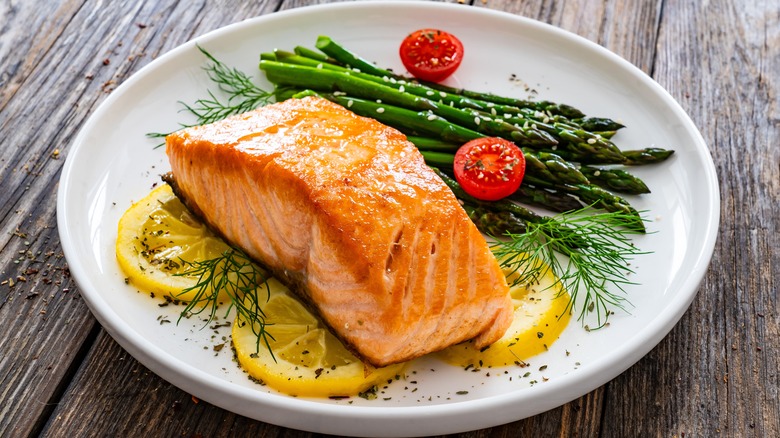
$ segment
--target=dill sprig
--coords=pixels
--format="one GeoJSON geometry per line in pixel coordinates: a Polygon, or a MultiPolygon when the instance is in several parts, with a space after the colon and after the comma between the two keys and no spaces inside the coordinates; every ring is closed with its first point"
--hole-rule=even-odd
{"type": "Polygon", "coordinates": [[[221,304],[219,297],[221,292],[225,292],[230,301],[225,316],[233,309],[240,320],[250,324],[254,333],[257,337],[257,349],[259,350],[261,341],[273,356],[269,341],[273,336],[266,331],[267,324],[261,305],[263,301],[261,290],[265,288],[265,302],[270,297],[270,289],[266,280],[270,278],[266,272],[254,263],[242,251],[231,249],[224,252],[219,256],[208,260],[190,261],[181,260],[186,270],[179,275],[197,278],[197,284],[183,290],[182,294],[195,291],[194,297],[180,314],[179,321],[184,317],[205,312],[209,313],[205,326],[213,321],[221,304]]]}
{"type": "MultiPolygon", "coordinates": [[[[230,68],[217,59],[202,47],[198,46],[199,51],[210,60],[203,68],[211,81],[217,85],[220,94],[226,95],[221,99],[211,90],[207,90],[208,97],[199,99],[192,104],[179,101],[185,111],[195,116],[196,122],[192,124],[180,124],[180,129],[195,126],[212,123],[233,115],[243,113],[272,102],[274,94],[261,88],[255,84],[250,76],[235,68],[230,68]]],[[[150,138],[163,138],[171,133],[147,133],[150,138]]]]}
{"type": "Polygon", "coordinates": [[[648,253],[638,249],[630,240],[630,235],[645,234],[637,230],[623,227],[627,213],[621,212],[593,213],[590,206],[576,211],[555,216],[545,221],[527,223],[526,232],[517,234],[508,233],[494,242],[490,247],[504,269],[509,270],[513,285],[534,283],[550,269],[570,297],[565,311],[578,312],[578,319],[588,329],[592,329],[586,324],[586,315],[596,312],[597,329],[605,326],[614,307],[623,310],[630,304],[625,296],[624,286],[634,284],[627,277],[634,272],[629,265],[634,256],[648,253]],[[560,233],[564,229],[569,232],[560,233]]]}

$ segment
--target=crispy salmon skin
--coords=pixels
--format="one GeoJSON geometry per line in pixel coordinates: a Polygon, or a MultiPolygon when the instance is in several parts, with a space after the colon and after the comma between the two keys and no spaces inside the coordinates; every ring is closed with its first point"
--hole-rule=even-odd
{"type": "Polygon", "coordinates": [[[277,278],[289,285],[358,356],[376,367],[409,360],[472,338],[478,346],[486,346],[499,339],[511,322],[513,310],[505,278],[486,242],[446,185],[425,164],[422,156],[403,134],[370,118],[364,118],[322,98],[310,97],[283,101],[209,125],[184,129],[166,137],[166,149],[178,194],[190,208],[229,241],[270,269],[277,278]]]}

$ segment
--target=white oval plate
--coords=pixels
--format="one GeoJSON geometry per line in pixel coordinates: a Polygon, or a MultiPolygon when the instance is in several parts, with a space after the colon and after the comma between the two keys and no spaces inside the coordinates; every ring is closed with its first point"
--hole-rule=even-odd
{"type": "Polygon", "coordinates": [[[247,20],[204,35],[158,58],[117,88],[85,123],[67,157],[58,193],[58,222],[63,248],[71,270],[91,311],[117,342],[144,365],[173,384],[206,401],[242,415],[286,427],[341,435],[434,435],[486,428],[537,414],[581,396],[606,383],[640,359],[666,335],[688,307],[709,264],[718,225],[719,193],[713,163],[701,135],[679,105],[655,82],[626,61],[588,40],[542,23],[485,9],[440,3],[363,2],[301,8],[247,20]],[[424,358],[413,365],[414,374],[385,388],[376,399],[321,400],[289,397],[249,381],[232,360],[229,342],[220,352],[212,348],[228,339],[229,327],[202,328],[202,321],[190,320],[175,324],[180,306],[158,307],[157,302],[126,285],[115,261],[114,246],[118,219],[131,202],[144,196],[169,167],[163,150],[144,134],[169,131],[185,120],[178,101],[192,102],[212,87],[201,68],[206,62],[194,45],[201,45],[226,64],[256,75],[259,84],[270,87],[256,68],[260,52],[277,48],[290,50],[296,45],[314,46],[317,35],[326,34],[380,65],[403,71],[397,56],[397,46],[406,33],[425,26],[450,30],[463,39],[467,56],[450,84],[526,98],[528,85],[538,91],[538,97],[571,104],[590,114],[623,120],[627,126],[614,140],[625,150],[653,145],[677,150],[675,156],[661,165],[635,168],[635,172],[646,180],[654,193],[630,199],[639,211],[647,210],[651,234],[635,239],[638,247],[653,253],[638,257],[633,265],[637,285],[626,288],[633,309],[613,315],[610,328],[588,332],[573,322],[549,351],[530,360],[528,367],[472,372],[424,358]],[[523,81],[509,81],[512,74],[523,81]]]}

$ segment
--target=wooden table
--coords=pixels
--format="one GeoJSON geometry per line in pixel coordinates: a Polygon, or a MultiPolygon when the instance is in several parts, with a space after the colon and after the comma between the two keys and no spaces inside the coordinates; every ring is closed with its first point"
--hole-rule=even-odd
{"type": "MultiPolygon", "coordinates": [[[[700,129],[711,150],[722,187],[721,225],[712,264],[692,305],[677,326],[649,355],[611,382],[581,398],[546,413],[510,424],[459,436],[577,435],[584,436],[780,436],[780,349],[780,322],[778,298],[780,229],[780,1],[614,0],[477,0],[469,7],[501,10],[551,23],[604,45],[648,73],[677,99],[700,129]]],[[[77,132],[96,108],[117,86],[157,56],[198,35],[245,18],[327,1],[261,0],[255,2],[157,1],[97,2],[78,0],[33,1],[0,1],[0,255],[0,436],[314,436],[247,419],[197,400],[148,371],[114,342],[90,314],[69,274],[57,234],[55,199],[60,171],[77,132]]]]}

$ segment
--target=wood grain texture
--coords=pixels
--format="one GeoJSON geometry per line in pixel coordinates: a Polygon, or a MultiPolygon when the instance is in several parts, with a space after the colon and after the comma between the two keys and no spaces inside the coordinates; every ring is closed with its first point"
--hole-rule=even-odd
{"type": "Polygon", "coordinates": [[[635,368],[610,383],[606,417],[626,419],[607,431],[610,436],[625,436],[647,431],[676,436],[780,436],[780,406],[778,402],[778,354],[780,350],[777,289],[778,273],[777,256],[780,243],[777,233],[779,199],[777,89],[780,70],[780,31],[777,3],[768,2],[737,5],[730,2],[695,2],[673,1],[664,4],[653,77],[675,97],[700,128],[714,158],[721,187],[721,228],[711,267],[690,310],[670,335],[635,368]]]}
{"type": "MultiPolygon", "coordinates": [[[[721,227],[712,264],[689,311],[665,339],[643,359],[607,385],[556,409],[509,425],[454,435],[462,438],[526,436],[780,436],[780,316],[778,311],[780,178],[780,6],[777,1],[673,0],[637,2],[625,0],[474,0],[472,6],[505,11],[551,23],[603,45],[651,75],[677,99],[699,127],[713,155],[721,186],[721,227]]],[[[247,18],[329,0],[199,1],[106,2],[79,0],[36,2],[11,0],[0,2],[0,316],[0,436],[264,436],[311,437],[320,435],[263,424],[199,401],[150,372],[118,346],[93,319],[69,276],[56,229],[56,189],[62,165],[77,131],[111,91],[151,60],[195,36],[247,18]]]]}

